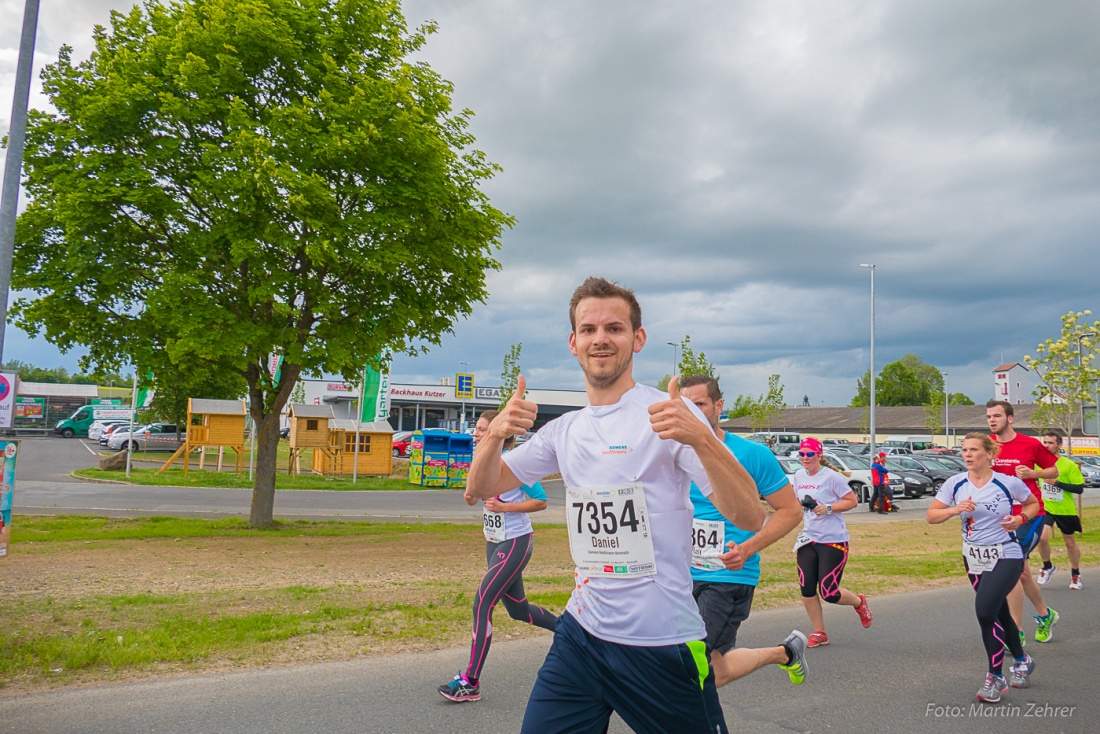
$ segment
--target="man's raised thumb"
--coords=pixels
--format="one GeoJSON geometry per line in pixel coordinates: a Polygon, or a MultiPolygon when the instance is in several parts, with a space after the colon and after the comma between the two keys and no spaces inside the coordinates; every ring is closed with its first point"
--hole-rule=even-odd
{"type": "Polygon", "coordinates": [[[516,388],[510,400],[517,399],[523,399],[527,390],[526,381],[524,376],[520,374],[517,379],[516,388]]]}
{"type": "Polygon", "coordinates": [[[669,380],[667,388],[670,399],[675,400],[680,400],[679,380],[679,376],[675,375],[669,380]]]}

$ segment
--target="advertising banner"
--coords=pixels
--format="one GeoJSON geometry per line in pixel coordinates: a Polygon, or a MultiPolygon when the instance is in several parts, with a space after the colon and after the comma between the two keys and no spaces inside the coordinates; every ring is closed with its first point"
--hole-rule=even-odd
{"type": "Polygon", "coordinates": [[[0,428],[9,428],[12,426],[14,402],[17,380],[17,373],[13,372],[0,372],[0,428]]]}
{"type": "MultiPolygon", "coordinates": [[[[389,416],[389,397],[390,387],[388,371],[380,372],[368,366],[364,369],[360,406],[360,422],[367,422],[387,420],[389,416]]],[[[378,356],[382,358],[388,357],[388,352],[378,356]]]]}
{"type": "Polygon", "coordinates": [[[19,417],[31,419],[42,419],[45,411],[45,398],[31,397],[17,397],[14,405],[15,417],[19,417]]]}
{"type": "Polygon", "coordinates": [[[10,547],[12,506],[13,502],[13,492],[15,484],[15,468],[19,444],[19,440],[0,440],[0,496],[0,558],[6,558],[10,547]]]}

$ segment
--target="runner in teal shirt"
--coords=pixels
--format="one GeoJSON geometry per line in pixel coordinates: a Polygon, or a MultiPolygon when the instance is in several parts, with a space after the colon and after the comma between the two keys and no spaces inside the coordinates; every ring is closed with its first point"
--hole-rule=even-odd
{"type": "Polygon", "coordinates": [[[717,686],[721,686],[769,664],[780,665],[796,685],[804,682],[806,671],[805,656],[806,636],[795,630],[778,646],[766,648],[736,648],[736,635],[740,625],[749,616],[753,596],[760,579],[760,550],[781,539],[798,525],[802,517],[802,510],[788,479],[769,448],[726,432],[717,425],[724,404],[716,380],[703,374],[684,378],[680,384],[682,395],[698,406],[718,436],[756,483],[758,491],[775,512],[758,533],[741,530],[728,521],[693,483],[690,496],[694,506],[692,570],[693,594],[706,627],[708,648],[717,686]]]}

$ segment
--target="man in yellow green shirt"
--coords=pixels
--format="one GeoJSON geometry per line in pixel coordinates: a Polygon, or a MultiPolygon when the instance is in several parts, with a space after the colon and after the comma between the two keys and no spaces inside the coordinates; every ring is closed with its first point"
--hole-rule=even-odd
{"type": "MultiPolygon", "coordinates": [[[[1080,591],[1083,587],[1080,572],[1080,552],[1074,534],[1082,531],[1082,525],[1076,509],[1074,496],[1083,493],[1084,479],[1079,467],[1068,457],[1061,455],[1062,437],[1057,431],[1048,431],[1042,438],[1042,444],[1058,458],[1056,465],[1059,473],[1056,480],[1043,480],[1041,490],[1046,513],[1045,522],[1049,529],[1057,526],[1062,533],[1071,567],[1070,589],[1080,591]]],[[[1037,580],[1040,585],[1048,583],[1057,568],[1052,562],[1049,538],[1051,530],[1046,530],[1037,548],[1044,563],[1037,580]]]]}

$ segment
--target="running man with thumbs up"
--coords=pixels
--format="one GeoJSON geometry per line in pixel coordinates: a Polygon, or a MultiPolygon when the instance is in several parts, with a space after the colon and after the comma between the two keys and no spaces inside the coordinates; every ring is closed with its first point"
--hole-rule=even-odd
{"type": "Polygon", "coordinates": [[[522,732],[604,732],[613,710],[635,731],[726,732],[705,644],[706,633],[693,596],[690,571],[692,516],[689,488],[692,481],[736,527],[756,532],[766,517],[753,480],[718,439],[697,407],[681,397],[674,377],[667,393],[636,383],[632,376],[633,357],[647,342],[634,292],[600,278],[587,278],[571,298],[569,347],[584,372],[589,406],[551,421],[527,442],[501,458],[499,448],[508,436],[520,435],[533,426],[539,406],[525,399],[526,383],[522,376],[504,410],[493,420],[470,469],[468,484],[477,496],[488,498],[560,471],[566,487],[567,524],[574,563],[574,588],[530,697],[522,732]]]}

